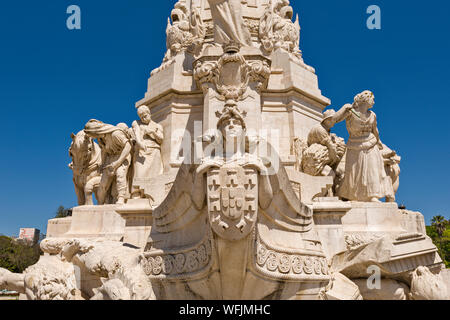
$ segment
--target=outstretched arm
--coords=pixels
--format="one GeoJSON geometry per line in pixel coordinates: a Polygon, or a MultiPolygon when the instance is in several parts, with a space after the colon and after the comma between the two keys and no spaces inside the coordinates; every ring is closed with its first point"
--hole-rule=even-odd
{"type": "Polygon", "coordinates": [[[334,122],[337,123],[341,122],[345,120],[346,120],[350,113],[350,111],[353,107],[353,105],[349,104],[345,104],[334,116],[334,122]]]}

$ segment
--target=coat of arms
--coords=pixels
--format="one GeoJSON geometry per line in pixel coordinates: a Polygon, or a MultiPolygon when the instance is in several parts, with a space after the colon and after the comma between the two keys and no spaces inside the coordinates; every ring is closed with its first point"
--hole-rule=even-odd
{"type": "Polygon", "coordinates": [[[245,238],[252,230],[255,224],[258,210],[258,172],[253,168],[246,168],[235,163],[231,164],[226,164],[220,168],[213,168],[208,172],[207,181],[208,188],[207,192],[208,196],[208,207],[210,222],[213,229],[220,237],[229,240],[239,240],[245,238]]]}

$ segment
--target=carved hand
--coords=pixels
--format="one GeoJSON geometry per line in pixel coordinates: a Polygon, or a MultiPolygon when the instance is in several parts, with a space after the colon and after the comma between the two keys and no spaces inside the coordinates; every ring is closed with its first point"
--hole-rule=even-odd
{"type": "Polygon", "coordinates": [[[116,163],[118,162],[114,162],[110,164],[106,167],[106,170],[110,172],[112,174],[114,174],[120,165],[120,164],[116,163]]]}

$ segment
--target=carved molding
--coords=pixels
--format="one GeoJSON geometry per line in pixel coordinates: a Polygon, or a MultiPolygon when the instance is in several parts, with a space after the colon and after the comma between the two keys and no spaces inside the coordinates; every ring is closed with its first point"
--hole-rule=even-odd
{"type": "Polygon", "coordinates": [[[269,246],[261,239],[259,235],[256,235],[255,244],[256,251],[255,254],[255,264],[257,271],[268,277],[273,278],[297,280],[322,280],[326,281],[330,279],[328,263],[326,257],[322,255],[315,255],[310,252],[296,252],[288,250],[278,249],[269,246]]]}
{"type": "Polygon", "coordinates": [[[208,270],[212,264],[213,246],[212,240],[209,231],[203,240],[203,241],[193,248],[177,251],[172,251],[165,253],[160,251],[143,253],[140,257],[140,264],[147,276],[158,279],[173,278],[186,278],[194,276],[208,270]]]}

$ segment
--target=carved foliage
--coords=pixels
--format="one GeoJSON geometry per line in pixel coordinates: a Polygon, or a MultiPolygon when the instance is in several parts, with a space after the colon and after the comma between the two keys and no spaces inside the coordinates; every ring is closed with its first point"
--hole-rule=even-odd
{"type": "Polygon", "coordinates": [[[226,52],[217,62],[211,61],[202,61],[198,60],[194,65],[194,77],[197,82],[199,87],[204,91],[208,90],[208,85],[213,83],[222,100],[233,100],[238,101],[244,99],[248,87],[250,82],[256,82],[256,90],[260,91],[266,84],[270,73],[270,65],[265,61],[255,61],[247,62],[243,56],[238,52],[226,52]]]}

